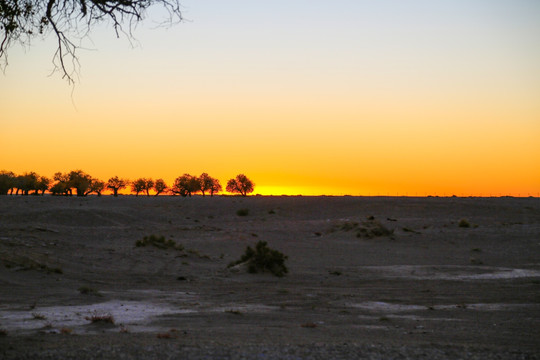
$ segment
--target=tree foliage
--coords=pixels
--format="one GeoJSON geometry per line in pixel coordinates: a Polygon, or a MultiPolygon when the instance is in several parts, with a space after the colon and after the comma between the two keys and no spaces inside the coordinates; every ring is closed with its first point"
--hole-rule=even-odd
{"type": "Polygon", "coordinates": [[[135,192],[136,196],[137,196],[146,189],[146,179],[144,178],[139,178],[131,182],[131,188],[132,192],[135,192]]]}
{"type": "Polygon", "coordinates": [[[113,194],[116,198],[118,195],[118,191],[121,189],[125,188],[130,182],[126,179],[122,179],[117,176],[113,177],[112,177],[107,181],[106,186],[109,189],[113,191],[113,194]]]}
{"type": "Polygon", "coordinates": [[[154,189],[156,193],[155,196],[157,196],[167,190],[168,188],[164,180],[162,179],[157,179],[154,184],[154,189]]]}
{"type": "Polygon", "coordinates": [[[53,63],[55,67],[69,83],[74,81],[73,76],[78,67],[77,52],[82,39],[88,35],[96,24],[106,22],[111,25],[118,37],[122,33],[131,38],[132,30],[144,17],[149,7],[158,6],[163,8],[169,13],[168,23],[176,22],[182,20],[179,0],[0,0],[0,65],[7,65],[7,49],[15,43],[27,45],[36,37],[43,37],[52,33],[56,40],[56,50],[53,56],[53,63]]]}
{"type": "Polygon", "coordinates": [[[7,195],[8,193],[12,193],[14,188],[16,187],[16,176],[13,172],[9,171],[2,170],[1,172],[0,170],[0,195],[7,195]]]}
{"type": "Polygon", "coordinates": [[[206,173],[202,173],[199,177],[198,179],[200,184],[200,190],[203,196],[205,196],[206,191],[210,192],[211,197],[212,196],[216,193],[221,191],[222,187],[218,179],[216,179],[212,177],[206,173]]]}
{"type": "Polygon", "coordinates": [[[186,173],[180,177],[176,178],[174,183],[170,190],[173,195],[180,195],[184,197],[191,196],[200,190],[200,183],[199,179],[195,176],[186,173]]]}
{"type": "MultiPolygon", "coordinates": [[[[137,196],[141,193],[145,193],[150,197],[150,191],[154,191],[156,196],[166,192],[173,195],[179,195],[186,197],[199,193],[205,196],[208,192],[211,196],[223,190],[220,181],[204,172],[198,177],[186,173],[176,178],[173,185],[169,188],[163,179],[139,178],[132,181],[115,176],[110,178],[105,182],[90,175],[81,170],[75,170],[65,173],[59,172],[55,173],[52,179],[39,175],[34,172],[28,172],[21,175],[17,175],[10,171],[0,170],[0,195],[14,194],[19,195],[39,194],[44,195],[47,190],[53,195],[71,196],[75,194],[79,196],[85,196],[94,193],[101,197],[102,192],[109,190],[117,197],[120,190],[129,186],[131,191],[137,196]]],[[[239,174],[236,178],[230,180],[227,184],[227,191],[245,196],[253,191],[254,183],[243,174],[239,174]]]]}
{"type": "Polygon", "coordinates": [[[243,174],[238,174],[235,179],[230,179],[227,183],[226,190],[231,193],[237,193],[243,196],[247,196],[247,194],[253,192],[255,184],[248,178],[243,174]]]}

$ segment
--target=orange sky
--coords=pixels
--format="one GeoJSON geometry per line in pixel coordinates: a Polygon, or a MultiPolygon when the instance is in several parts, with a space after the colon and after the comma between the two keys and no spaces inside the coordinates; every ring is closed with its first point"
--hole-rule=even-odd
{"type": "Polygon", "coordinates": [[[255,194],[404,195],[538,195],[540,191],[540,47],[540,5],[532,1],[449,2],[441,4],[413,0],[407,7],[398,1],[367,2],[342,0],[330,4],[320,1],[265,4],[184,1],[187,22],[168,29],[152,29],[151,23],[137,29],[135,34],[141,45],[132,49],[126,39],[116,39],[105,26],[92,33],[93,51],[80,51],[81,72],[74,90],[56,75],[48,77],[54,44],[50,40],[34,42],[30,49],[12,48],[6,73],[0,77],[0,168],[20,173],[31,170],[50,177],[54,172],[81,169],[106,181],[110,176],[163,178],[169,183],[183,173],[199,174],[205,171],[224,182],[242,172],[256,182],[255,194]]]}

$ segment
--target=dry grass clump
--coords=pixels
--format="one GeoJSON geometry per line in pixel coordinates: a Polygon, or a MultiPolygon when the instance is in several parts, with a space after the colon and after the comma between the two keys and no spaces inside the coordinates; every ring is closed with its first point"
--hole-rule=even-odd
{"type": "Polygon", "coordinates": [[[240,209],[235,213],[239,216],[245,216],[249,215],[249,209],[247,209],[243,208],[245,209],[240,209]]]}
{"type": "Polygon", "coordinates": [[[148,235],[150,236],[146,236],[141,240],[137,240],[135,245],[138,247],[153,246],[160,249],[174,249],[182,251],[185,248],[181,244],[177,244],[174,240],[170,239],[166,240],[164,236],[148,235]]]}
{"type": "Polygon", "coordinates": [[[95,289],[88,286],[82,286],[78,288],[78,291],[82,294],[86,295],[101,296],[99,297],[103,296],[99,291],[95,289]]]}
{"type": "Polygon", "coordinates": [[[276,276],[281,277],[285,275],[288,271],[287,267],[285,265],[285,261],[288,257],[282,253],[267,246],[267,242],[263,241],[259,241],[256,245],[254,249],[247,245],[245,252],[239,260],[232,262],[228,265],[229,268],[240,264],[247,264],[249,273],[269,272],[276,276]]]}
{"type": "Polygon", "coordinates": [[[84,318],[94,324],[98,323],[109,324],[113,324],[115,323],[114,318],[111,314],[104,314],[102,315],[94,314],[90,316],[84,318]]]}
{"type": "Polygon", "coordinates": [[[39,260],[35,260],[33,257],[39,256],[37,255],[29,256],[25,255],[21,255],[10,253],[8,254],[1,254],[0,257],[1,262],[3,262],[6,268],[10,269],[13,268],[23,270],[33,270],[42,271],[48,274],[63,274],[63,270],[59,267],[52,267],[47,265],[39,260]]]}
{"type": "Polygon", "coordinates": [[[393,229],[389,229],[387,228],[373,217],[374,216],[369,216],[366,221],[362,221],[361,223],[350,221],[344,221],[337,224],[333,226],[330,230],[330,232],[343,231],[347,232],[352,231],[356,231],[356,236],[359,238],[365,238],[369,239],[377,237],[385,236],[389,236],[393,235],[394,231],[393,229]]]}
{"type": "Polygon", "coordinates": [[[468,221],[467,219],[461,219],[458,224],[458,226],[463,228],[467,228],[471,227],[471,225],[468,221]]]}

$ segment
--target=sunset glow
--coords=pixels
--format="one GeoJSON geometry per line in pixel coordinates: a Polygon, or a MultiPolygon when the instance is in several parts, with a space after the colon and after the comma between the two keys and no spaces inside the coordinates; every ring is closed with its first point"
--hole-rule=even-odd
{"type": "Polygon", "coordinates": [[[255,181],[255,195],[342,195],[539,196],[540,186],[540,2],[528,0],[509,1],[341,1],[260,2],[184,1],[186,21],[170,28],[155,28],[149,19],[134,34],[139,44],[133,49],[125,38],[116,39],[112,30],[103,24],[85,42],[79,53],[82,68],[74,90],[56,74],[49,77],[54,44],[52,36],[25,49],[17,46],[10,49],[8,66],[0,79],[0,168],[20,174],[29,170],[47,176],[80,168],[103,181],[115,175],[132,179],[139,177],[163,178],[169,185],[184,172],[196,175],[206,172],[224,183],[241,172],[255,181]]]}

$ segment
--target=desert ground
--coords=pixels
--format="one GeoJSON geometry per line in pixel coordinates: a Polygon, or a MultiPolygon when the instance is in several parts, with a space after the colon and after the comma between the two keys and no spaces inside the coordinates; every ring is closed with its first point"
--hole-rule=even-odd
{"type": "Polygon", "coordinates": [[[47,196],[0,196],[0,359],[164,359],[489,359],[540,359],[540,198],[285,197],[173,197],[119,196],[59,197],[47,196]],[[287,255],[288,274],[280,278],[268,273],[249,274],[242,264],[228,269],[228,264],[240,258],[247,246],[254,247],[258,240],[287,255]],[[152,234],[174,241],[177,247],[136,246],[136,242],[152,234]],[[236,212],[247,209],[247,215],[241,216],[236,212]]]}

